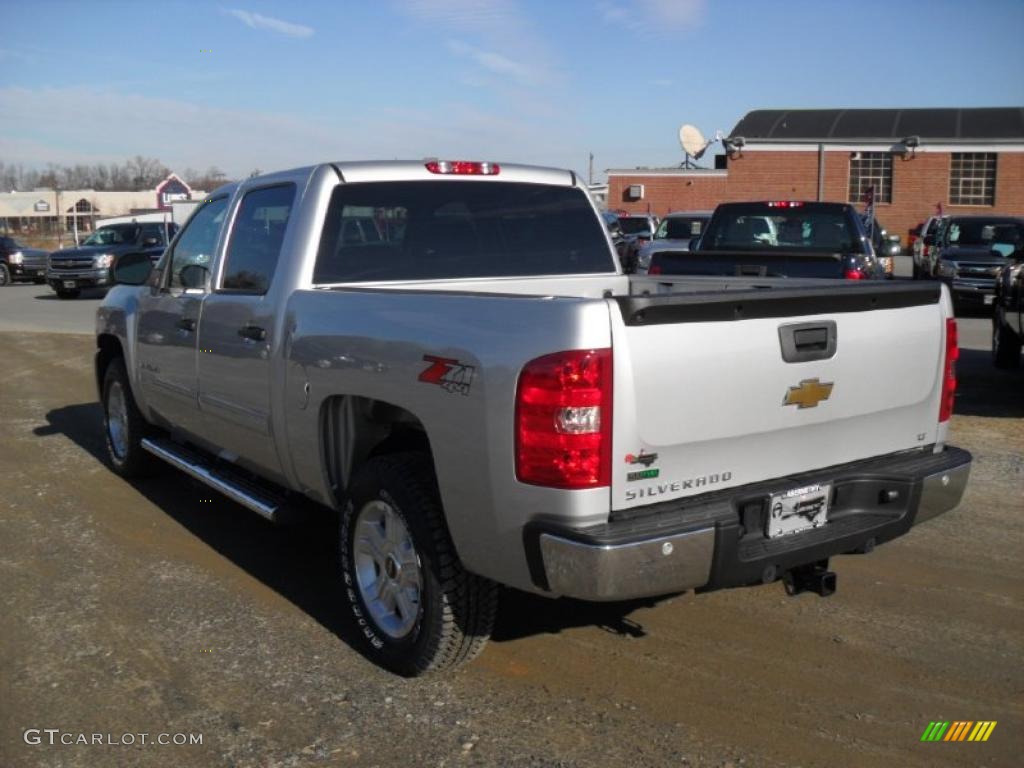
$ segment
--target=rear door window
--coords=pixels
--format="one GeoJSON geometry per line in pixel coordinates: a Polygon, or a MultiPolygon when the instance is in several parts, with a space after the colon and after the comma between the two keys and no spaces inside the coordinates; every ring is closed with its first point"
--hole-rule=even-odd
{"type": "Polygon", "coordinates": [[[586,194],[579,189],[552,185],[456,180],[344,184],[332,193],[314,273],[314,283],[324,283],[505,277],[540,275],[608,273],[616,269],[603,230],[586,194]]]}
{"type": "Polygon", "coordinates": [[[237,212],[226,251],[224,273],[221,290],[259,294],[267,293],[275,272],[295,195],[295,184],[285,184],[246,192],[237,212]]]}

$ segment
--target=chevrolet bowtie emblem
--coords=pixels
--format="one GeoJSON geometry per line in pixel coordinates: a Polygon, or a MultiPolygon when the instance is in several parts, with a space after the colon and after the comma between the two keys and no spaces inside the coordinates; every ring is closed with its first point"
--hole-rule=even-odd
{"type": "Polygon", "coordinates": [[[799,386],[789,387],[783,403],[784,406],[797,405],[799,409],[811,408],[816,407],[821,401],[826,400],[830,397],[834,384],[833,382],[821,383],[818,378],[801,380],[799,386]]]}

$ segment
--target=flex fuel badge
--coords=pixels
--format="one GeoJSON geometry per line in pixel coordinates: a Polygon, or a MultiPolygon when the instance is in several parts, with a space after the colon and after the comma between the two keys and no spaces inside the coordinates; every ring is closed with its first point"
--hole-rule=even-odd
{"type": "Polygon", "coordinates": [[[642,449],[639,454],[626,454],[625,459],[626,463],[633,466],[641,465],[644,469],[636,471],[632,471],[627,474],[627,481],[634,481],[657,478],[661,471],[657,468],[652,468],[653,463],[658,459],[658,453],[645,453],[642,449]]]}

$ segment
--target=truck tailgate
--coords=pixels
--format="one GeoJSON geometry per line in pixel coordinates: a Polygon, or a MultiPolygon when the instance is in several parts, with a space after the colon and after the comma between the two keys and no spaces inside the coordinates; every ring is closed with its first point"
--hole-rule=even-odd
{"type": "Polygon", "coordinates": [[[614,363],[614,401],[612,509],[621,509],[679,498],[936,443],[945,327],[942,294],[935,284],[876,284],[788,288],[721,293],[611,299],[614,363]]]}

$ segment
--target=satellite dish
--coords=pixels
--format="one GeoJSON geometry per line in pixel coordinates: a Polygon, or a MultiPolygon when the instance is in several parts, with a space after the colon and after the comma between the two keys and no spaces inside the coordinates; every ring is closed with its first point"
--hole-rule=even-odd
{"type": "Polygon", "coordinates": [[[683,124],[679,130],[679,137],[680,143],[685,153],[690,157],[698,159],[703,155],[710,143],[705,138],[698,128],[690,124],[683,124]]]}

